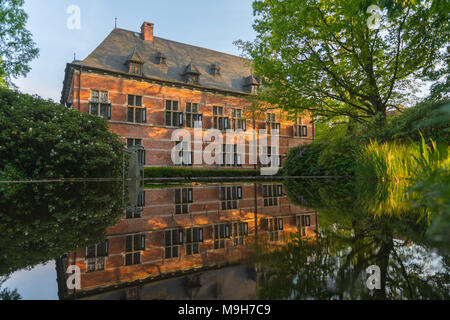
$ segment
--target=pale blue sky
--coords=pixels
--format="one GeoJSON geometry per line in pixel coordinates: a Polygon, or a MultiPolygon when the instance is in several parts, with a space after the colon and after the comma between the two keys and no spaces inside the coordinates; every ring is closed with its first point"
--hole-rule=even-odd
{"type": "Polygon", "coordinates": [[[21,91],[32,94],[37,94],[45,98],[51,98],[59,103],[66,62],[73,61],[73,54],[76,53],[78,59],[83,59],[114,29],[114,17],[118,17],[118,27],[138,32],[143,21],[153,22],[155,26],[155,35],[164,38],[220,51],[232,54],[239,55],[239,50],[231,43],[237,39],[252,40],[255,36],[252,26],[253,20],[251,0],[194,0],[190,1],[176,0],[131,0],[127,1],[111,0],[26,0],[24,7],[29,16],[27,27],[33,34],[33,38],[40,50],[40,56],[31,63],[32,71],[24,78],[20,78],[14,81],[21,91]],[[78,5],[81,10],[81,28],[77,30],[69,30],[66,25],[69,15],[65,12],[70,5],[78,5]]]}

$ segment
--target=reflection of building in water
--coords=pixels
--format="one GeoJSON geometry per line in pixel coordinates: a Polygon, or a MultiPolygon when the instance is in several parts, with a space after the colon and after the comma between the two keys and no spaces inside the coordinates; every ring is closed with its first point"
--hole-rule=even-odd
{"type": "Polygon", "coordinates": [[[58,262],[58,282],[61,297],[67,296],[67,292],[63,270],[75,262],[81,270],[81,290],[77,290],[77,297],[101,294],[97,297],[134,298],[189,298],[179,293],[170,293],[172,289],[180,285],[186,286],[196,292],[196,297],[204,297],[215,286],[215,293],[210,297],[225,298],[233,298],[237,287],[228,285],[234,281],[247,288],[240,293],[246,292],[256,284],[256,272],[253,267],[239,266],[235,265],[249,254],[255,239],[271,245],[280,244],[288,240],[288,235],[300,231],[303,236],[313,236],[318,227],[316,214],[306,208],[292,205],[285,195],[282,184],[255,185],[229,183],[231,184],[191,186],[167,189],[149,189],[144,191],[142,204],[145,208],[138,214],[124,213],[123,219],[113,227],[107,230],[107,239],[98,245],[77,250],[58,262]],[[128,288],[136,285],[147,288],[144,295],[141,287],[138,295],[128,288]]]}

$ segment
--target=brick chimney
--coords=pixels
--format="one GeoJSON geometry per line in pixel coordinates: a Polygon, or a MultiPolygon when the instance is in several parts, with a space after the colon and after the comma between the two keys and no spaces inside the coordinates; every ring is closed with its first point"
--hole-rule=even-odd
{"type": "Polygon", "coordinates": [[[153,35],[154,25],[153,23],[145,22],[144,22],[141,27],[141,36],[143,40],[153,42],[153,35]]]}

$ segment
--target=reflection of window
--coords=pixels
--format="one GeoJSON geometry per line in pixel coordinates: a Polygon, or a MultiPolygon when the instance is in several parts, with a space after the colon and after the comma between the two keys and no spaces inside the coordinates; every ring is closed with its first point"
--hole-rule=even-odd
{"type": "Polygon", "coordinates": [[[171,230],[166,230],[165,233],[165,258],[167,259],[172,258],[179,257],[179,246],[183,244],[183,230],[181,229],[173,229],[171,230]]]}
{"type": "Polygon", "coordinates": [[[175,196],[175,214],[186,214],[189,212],[189,208],[188,204],[193,202],[193,189],[191,188],[185,188],[181,189],[176,189],[174,190],[175,196]]]}
{"type": "Polygon", "coordinates": [[[238,199],[242,199],[242,187],[240,186],[232,186],[228,187],[220,187],[220,195],[219,197],[221,201],[221,204],[222,210],[233,209],[237,209],[237,201],[238,199]]]}
{"type": "Polygon", "coordinates": [[[274,167],[281,167],[281,155],[278,154],[276,148],[277,147],[265,146],[264,146],[262,151],[264,156],[268,157],[267,158],[267,163],[265,164],[261,164],[262,167],[271,167],[272,165],[272,155],[274,158],[275,162],[273,166],[274,167]]]}
{"type": "Polygon", "coordinates": [[[224,108],[219,106],[213,106],[213,128],[221,130],[225,130],[229,128],[229,120],[228,118],[224,116],[224,108]]]}
{"type": "Polygon", "coordinates": [[[266,133],[268,134],[272,134],[273,130],[278,130],[278,135],[280,132],[280,123],[278,123],[276,122],[276,118],[274,113],[267,113],[266,116],[266,133]]]}
{"type": "Polygon", "coordinates": [[[197,121],[198,123],[198,127],[201,128],[202,126],[202,114],[199,113],[198,104],[196,103],[187,103],[186,106],[186,126],[189,127],[193,128],[197,121]]]}
{"type": "Polygon", "coordinates": [[[100,270],[104,270],[105,264],[105,257],[108,256],[108,240],[105,240],[99,244],[92,246],[86,247],[85,257],[87,261],[88,265],[87,266],[87,272],[90,272],[100,270]]]}
{"type": "Polygon", "coordinates": [[[140,234],[136,234],[134,235],[126,236],[125,241],[125,265],[141,264],[141,252],[145,250],[145,235],[140,234]]]}
{"type": "Polygon", "coordinates": [[[268,229],[270,236],[270,241],[276,241],[280,238],[279,237],[278,231],[282,231],[284,227],[283,226],[283,218],[270,218],[272,219],[268,219],[268,229]]]}
{"type": "Polygon", "coordinates": [[[136,206],[134,207],[130,205],[126,208],[126,218],[128,219],[137,218],[141,218],[142,208],[145,207],[145,190],[140,190],[137,195],[136,204],[136,206]]]}
{"type": "Polygon", "coordinates": [[[178,111],[179,108],[178,101],[170,100],[166,100],[166,107],[165,124],[168,126],[182,127],[183,125],[183,113],[178,111]]]}
{"type": "Polygon", "coordinates": [[[127,121],[130,122],[141,123],[145,123],[146,121],[146,110],[142,105],[142,96],[128,95],[128,102],[127,117],[127,121]]]}
{"type": "Polygon", "coordinates": [[[305,227],[309,227],[311,225],[310,216],[311,215],[302,215],[296,217],[297,221],[297,226],[302,236],[304,236],[306,235],[306,231],[305,227]]]}
{"type": "Polygon", "coordinates": [[[278,205],[278,197],[282,196],[282,185],[278,185],[275,184],[271,185],[263,185],[263,192],[264,206],[274,206],[278,205]]]}
{"type": "Polygon", "coordinates": [[[106,91],[91,90],[91,96],[89,104],[89,108],[88,113],[94,115],[98,116],[107,120],[111,120],[111,104],[109,103],[108,96],[108,92],[106,91]]]}
{"type": "Polygon", "coordinates": [[[222,161],[221,165],[224,166],[242,166],[242,155],[237,152],[237,144],[223,144],[222,153],[222,161]]]}
{"type": "Polygon", "coordinates": [[[236,246],[245,244],[244,243],[244,237],[248,235],[248,223],[246,222],[233,222],[232,225],[232,229],[233,244],[236,246]]]}
{"type": "Polygon", "coordinates": [[[231,225],[232,224],[228,223],[223,223],[221,224],[215,224],[214,227],[213,237],[214,241],[214,249],[224,248],[225,247],[226,239],[231,237],[231,233],[231,229],[230,231],[231,225]]]}
{"type": "Polygon", "coordinates": [[[203,229],[194,227],[195,228],[188,228],[185,230],[186,234],[186,240],[185,244],[186,250],[186,255],[198,254],[200,251],[199,246],[202,241],[203,243],[203,229]]]}
{"type": "MultiPolygon", "coordinates": [[[[127,147],[130,148],[131,148],[135,146],[142,146],[142,139],[127,138],[127,147]]],[[[146,161],[146,158],[145,149],[138,151],[138,158],[141,165],[145,165],[146,161]]]]}
{"type": "Polygon", "coordinates": [[[232,120],[231,126],[233,130],[241,130],[245,131],[246,129],[246,119],[242,117],[242,109],[238,109],[234,108],[231,111],[231,122],[232,120]]]}
{"type": "Polygon", "coordinates": [[[178,159],[176,165],[192,166],[193,160],[193,152],[188,150],[190,150],[188,142],[181,141],[177,141],[175,144],[175,150],[177,151],[178,159]]]}

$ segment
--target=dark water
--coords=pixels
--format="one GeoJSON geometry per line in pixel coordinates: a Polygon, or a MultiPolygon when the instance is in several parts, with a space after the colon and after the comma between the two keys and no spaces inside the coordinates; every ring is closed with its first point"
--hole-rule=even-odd
{"type": "Polygon", "coordinates": [[[429,221],[426,216],[427,208],[416,208],[406,196],[403,188],[394,186],[362,185],[350,180],[285,180],[276,182],[245,182],[172,185],[149,185],[145,188],[130,181],[124,191],[122,182],[87,182],[67,183],[1,184],[0,209],[0,290],[17,290],[23,299],[343,299],[449,299],[449,272],[448,245],[429,236],[429,221]],[[75,265],[79,271],[80,287],[74,288],[67,269],[75,265]]]}

